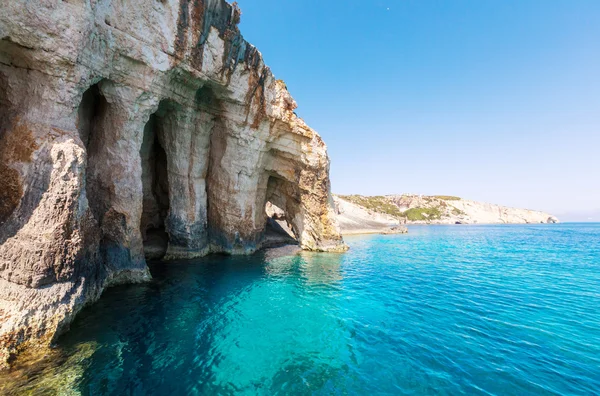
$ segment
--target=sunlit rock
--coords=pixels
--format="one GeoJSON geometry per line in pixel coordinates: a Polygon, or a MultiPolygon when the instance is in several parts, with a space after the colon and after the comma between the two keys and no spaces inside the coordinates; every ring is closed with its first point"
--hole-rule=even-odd
{"type": "Polygon", "coordinates": [[[255,252],[264,243],[267,201],[278,206],[302,249],[317,251],[344,251],[331,202],[328,156],[322,138],[293,113],[296,107],[283,82],[275,79],[258,51],[243,39],[238,29],[240,10],[221,0],[194,2],[185,0],[95,1],[48,1],[37,2],[5,1],[0,4],[0,178],[3,182],[0,198],[0,364],[12,360],[21,349],[35,345],[47,345],[66,328],[83,305],[96,300],[107,285],[148,280],[147,258],[194,258],[213,252],[243,254],[255,252]]]}

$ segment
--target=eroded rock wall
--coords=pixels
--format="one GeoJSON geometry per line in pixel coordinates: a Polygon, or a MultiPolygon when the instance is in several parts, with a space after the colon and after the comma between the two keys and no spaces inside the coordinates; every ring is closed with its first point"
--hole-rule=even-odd
{"type": "Polygon", "coordinates": [[[5,1],[0,4],[0,179],[3,183],[0,193],[0,365],[7,362],[26,346],[46,345],[64,330],[83,305],[95,301],[107,285],[148,280],[146,257],[193,258],[212,252],[250,253],[261,247],[266,222],[265,203],[270,199],[286,210],[286,218],[303,249],[322,251],[345,250],[332,208],[326,147],[318,135],[293,113],[296,105],[282,81],[275,79],[258,51],[244,40],[238,29],[240,10],[221,0],[71,0],[5,1]]]}

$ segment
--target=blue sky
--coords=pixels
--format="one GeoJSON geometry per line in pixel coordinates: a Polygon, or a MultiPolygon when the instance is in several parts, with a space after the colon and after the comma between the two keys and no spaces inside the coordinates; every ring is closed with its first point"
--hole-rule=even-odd
{"type": "Polygon", "coordinates": [[[238,0],[242,13],[242,32],[261,52],[277,77],[285,80],[299,106],[297,113],[322,135],[330,150],[333,192],[344,194],[356,193],[372,195],[398,193],[449,194],[477,200],[550,211],[559,214],[576,211],[591,212],[600,207],[600,0],[238,0]]]}

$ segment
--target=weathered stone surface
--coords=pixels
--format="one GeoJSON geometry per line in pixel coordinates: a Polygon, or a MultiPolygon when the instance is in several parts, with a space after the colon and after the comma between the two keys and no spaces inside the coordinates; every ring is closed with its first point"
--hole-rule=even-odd
{"type": "Polygon", "coordinates": [[[98,298],[107,285],[148,280],[146,257],[191,258],[212,252],[251,253],[263,245],[266,221],[265,204],[271,202],[283,210],[285,219],[302,248],[317,251],[340,251],[345,249],[335,218],[330,192],[329,163],[325,145],[318,135],[293,113],[296,107],[283,82],[275,79],[258,51],[243,39],[238,29],[240,10],[222,0],[127,0],[48,0],[44,1],[4,1],[0,3],[0,244],[0,366],[28,345],[47,345],[63,330],[82,307],[98,298]]]}

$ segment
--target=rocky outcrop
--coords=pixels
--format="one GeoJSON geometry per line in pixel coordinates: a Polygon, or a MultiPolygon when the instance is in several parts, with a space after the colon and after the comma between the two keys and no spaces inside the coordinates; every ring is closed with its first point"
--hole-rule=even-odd
{"type": "Polygon", "coordinates": [[[264,206],[270,201],[284,211],[284,218],[302,248],[317,251],[344,251],[330,195],[329,162],[323,140],[293,113],[296,105],[282,81],[275,79],[258,51],[244,40],[238,29],[240,10],[222,0],[127,0],[36,1],[3,1],[0,6],[0,179],[4,182],[0,194],[0,364],[11,360],[17,352],[30,345],[46,345],[66,328],[80,308],[98,298],[104,288],[112,284],[145,281],[149,276],[145,258],[193,258],[213,252],[248,254],[262,247],[267,219],[264,206]]]}
{"type": "Polygon", "coordinates": [[[368,209],[358,204],[353,203],[343,199],[338,196],[334,196],[337,220],[340,226],[341,231],[343,235],[364,234],[404,234],[408,232],[404,220],[387,214],[368,209]]]}

